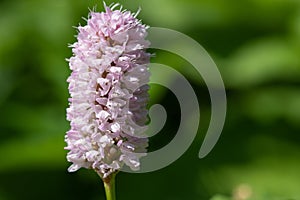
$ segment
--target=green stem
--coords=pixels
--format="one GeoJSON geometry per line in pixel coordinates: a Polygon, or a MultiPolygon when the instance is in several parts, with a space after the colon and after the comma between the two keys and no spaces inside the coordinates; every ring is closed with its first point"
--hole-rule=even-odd
{"type": "Polygon", "coordinates": [[[104,179],[103,178],[104,185],[106,196],[106,200],[116,200],[115,189],[115,178],[116,174],[114,173],[112,174],[108,177],[104,179]]]}

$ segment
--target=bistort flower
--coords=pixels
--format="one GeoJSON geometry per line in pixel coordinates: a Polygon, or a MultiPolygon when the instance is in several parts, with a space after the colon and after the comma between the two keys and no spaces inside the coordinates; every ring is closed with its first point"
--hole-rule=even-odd
{"type": "Polygon", "coordinates": [[[120,9],[116,10],[117,4],[109,7],[105,6],[105,12],[100,13],[91,11],[87,20],[87,25],[78,27],[77,43],[71,44],[73,55],[69,60],[69,65],[72,72],[68,79],[70,96],[69,103],[69,108],[67,108],[67,118],[70,122],[71,128],[67,133],[65,139],[68,146],[64,148],[68,150],[67,160],[72,163],[68,170],[72,172],[82,168],[89,168],[93,169],[103,178],[121,169],[124,164],[128,166],[133,170],[138,170],[140,166],[140,157],[146,155],[146,148],[148,144],[147,138],[139,136],[146,131],[147,113],[146,107],[148,100],[148,91],[149,73],[147,65],[149,62],[150,54],[144,50],[149,47],[150,42],[145,39],[147,32],[147,26],[143,25],[136,17],[136,14],[120,9]]]}

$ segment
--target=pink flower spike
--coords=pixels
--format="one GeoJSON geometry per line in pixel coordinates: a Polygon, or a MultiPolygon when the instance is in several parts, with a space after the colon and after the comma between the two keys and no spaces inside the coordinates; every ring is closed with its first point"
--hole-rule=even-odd
{"type": "Polygon", "coordinates": [[[150,56],[146,51],[150,44],[145,38],[147,34],[147,26],[143,25],[136,17],[137,14],[117,8],[119,4],[108,6],[104,4],[105,12],[97,12],[91,11],[87,20],[87,25],[78,27],[77,41],[71,46],[73,55],[68,61],[72,72],[68,79],[70,96],[67,111],[67,119],[72,126],[65,136],[66,145],[65,149],[69,151],[66,159],[73,164],[67,169],[72,172],[82,168],[94,169],[101,177],[105,178],[118,171],[125,165],[129,166],[132,170],[138,170],[140,165],[140,157],[146,154],[148,143],[148,139],[136,137],[142,131],[146,130],[148,93],[149,72],[148,67],[150,56]],[[135,153],[144,153],[138,155],[135,153]]]}

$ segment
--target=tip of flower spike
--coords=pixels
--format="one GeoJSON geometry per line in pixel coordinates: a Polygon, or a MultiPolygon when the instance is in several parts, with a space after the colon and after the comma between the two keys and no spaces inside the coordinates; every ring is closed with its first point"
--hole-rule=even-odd
{"type": "Polygon", "coordinates": [[[111,10],[113,10],[118,6],[120,6],[120,10],[122,10],[122,5],[121,5],[118,3],[113,3],[109,6],[111,10]]]}
{"type": "Polygon", "coordinates": [[[135,12],[133,16],[136,18],[139,14],[141,11],[141,7],[139,7],[136,13],[135,12]]]}
{"type": "Polygon", "coordinates": [[[123,7],[121,7],[123,6],[118,3],[113,3],[108,6],[106,4],[104,0],[103,3],[103,4],[105,11],[109,13],[110,12],[116,8],[116,7],[120,6],[120,10],[122,10],[123,7]]]}

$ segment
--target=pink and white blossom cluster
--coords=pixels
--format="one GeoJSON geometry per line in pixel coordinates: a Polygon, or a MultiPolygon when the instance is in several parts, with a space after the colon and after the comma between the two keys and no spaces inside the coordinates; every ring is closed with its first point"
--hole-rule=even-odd
{"type": "Polygon", "coordinates": [[[77,41],[72,46],[73,56],[68,60],[70,68],[72,72],[68,79],[70,96],[69,103],[69,108],[67,108],[67,118],[70,122],[71,128],[67,133],[65,139],[68,146],[64,148],[68,150],[67,160],[72,163],[68,170],[72,172],[82,168],[90,168],[95,170],[104,178],[121,169],[124,164],[128,166],[133,170],[138,170],[140,166],[140,157],[146,155],[146,148],[148,144],[147,138],[139,137],[146,131],[148,92],[149,73],[147,65],[151,55],[144,50],[151,44],[145,38],[147,35],[147,26],[143,25],[136,17],[136,14],[126,11],[115,9],[118,4],[109,7],[105,6],[105,12],[100,13],[91,11],[87,20],[87,25],[78,27],[78,32],[77,41]]]}

